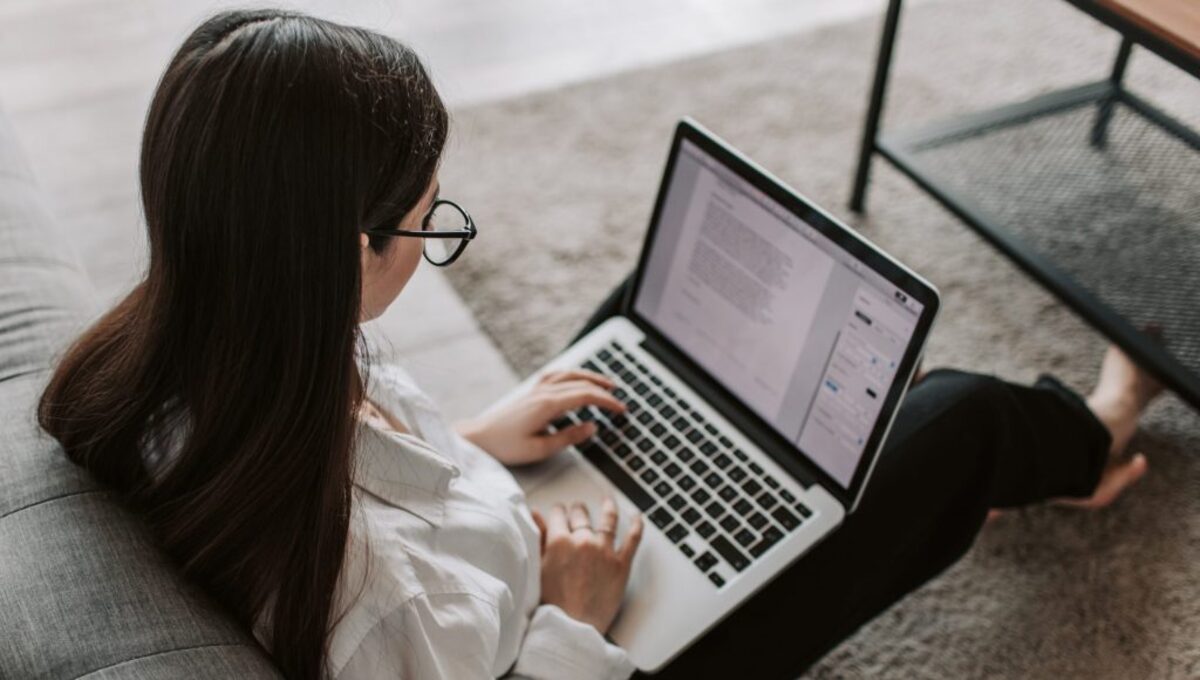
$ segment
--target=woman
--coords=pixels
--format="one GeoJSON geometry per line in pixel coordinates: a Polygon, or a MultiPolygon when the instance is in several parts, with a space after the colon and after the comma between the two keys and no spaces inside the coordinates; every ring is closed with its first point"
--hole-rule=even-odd
{"type": "MultiPolygon", "coordinates": [[[[566,411],[589,405],[621,411],[602,376],[576,371],[549,375],[523,400],[451,430],[400,368],[372,365],[360,343],[359,324],[380,314],[400,293],[422,257],[449,265],[476,233],[464,210],[440,198],[437,172],[448,130],[447,113],[419,61],[408,48],[376,34],[284,11],[239,11],[219,14],[195,30],[172,59],[153,99],[142,140],[141,181],[151,261],[145,280],[86,332],[64,357],[41,400],[40,421],[76,462],[124,494],[182,568],[259,638],[288,677],[627,677],[633,670],[623,652],[602,637],[617,613],[642,529],[640,518],[617,540],[615,507],[608,502],[593,520],[582,505],[531,514],[506,467],[541,460],[592,435],[589,424],[546,435],[546,425],[566,411]]],[[[1119,354],[1109,353],[1096,393],[1085,403],[1049,378],[1030,389],[963,373],[935,372],[911,392],[862,509],[829,539],[667,670],[696,677],[754,653],[764,675],[794,674],[899,596],[937,573],[968,548],[988,509],[1070,494],[1103,506],[1145,470],[1144,458],[1104,466],[1110,452],[1121,452],[1156,387],[1119,354]],[[834,625],[784,644],[764,613],[782,596],[834,625]],[[891,561],[886,574],[869,569],[881,556],[891,561]],[[910,511],[897,523],[897,499],[910,511]]]]}

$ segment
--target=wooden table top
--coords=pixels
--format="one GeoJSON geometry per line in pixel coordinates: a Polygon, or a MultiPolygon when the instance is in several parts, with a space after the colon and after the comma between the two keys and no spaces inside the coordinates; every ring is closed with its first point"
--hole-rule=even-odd
{"type": "Polygon", "coordinates": [[[1096,5],[1106,8],[1136,26],[1170,44],[1194,60],[1200,63],[1200,0],[1093,0],[1096,5]]]}

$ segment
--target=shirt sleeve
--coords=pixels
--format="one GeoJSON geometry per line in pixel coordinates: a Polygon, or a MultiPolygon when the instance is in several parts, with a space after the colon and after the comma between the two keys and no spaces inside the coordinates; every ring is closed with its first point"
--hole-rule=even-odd
{"type": "Polygon", "coordinates": [[[635,668],[623,649],[606,641],[596,628],[571,618],[557,606],[541,605],[535,610],[510,677],[537,680],[568,678],[583,680],[625,680],[633,674],[635,668]]]}

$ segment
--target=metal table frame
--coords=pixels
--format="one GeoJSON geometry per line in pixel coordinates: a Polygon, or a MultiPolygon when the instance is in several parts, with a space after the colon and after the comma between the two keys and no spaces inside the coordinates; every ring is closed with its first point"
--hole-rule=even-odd
{"type": "Polygon", "coordinates": [[[1105,80],[1047,94],[1028,101],[944,121],[914,131],[881,134],[879,128],[902,4],[902,0],[890,0],[887,8],[850,205],[857,214],[864,211],[872,159],[878,153],[908,177],[1111,340],[1176,393],[1200,409],[1200,377],[1177,360],[1164,346],[1138,329],[1060,268],[1008,231],[967,196],[935,180],[935,171],[912,152],[924,142],[1020,124],[1040,116],[1091,104],[1097,108],[1089,142],[1103,148],[1114,105],[1121,103],[1200,152],[1200,135],[1122,87],[1125,70],[1134,44],[1145,47],[1194,77],[1200,78],[1200,63],[1179,48],[1091,0],[1068,0],[1073,5],[1120,32],[1122,37],[1110,76],[1105,80]]]}

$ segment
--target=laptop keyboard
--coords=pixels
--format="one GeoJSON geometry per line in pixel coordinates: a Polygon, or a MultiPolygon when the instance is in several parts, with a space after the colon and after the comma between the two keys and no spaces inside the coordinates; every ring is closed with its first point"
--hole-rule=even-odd
{"type": "Polygon", "coordinates": [[[611,414],[591,406],[566,415],[552,424],[557,430],[588,419],[597,423],[597,435],[575,447],[610,479],[717,588],[724,586],[728,577],[744,570],[812,516],[813,512],[797,499],[798,489],[792,479],[781,481],[768,474],[714,425],[664,383],[618,342],[612,341],[582,364],[583,368],[604,374],[616,382],[614,395],[628,407],[624,414],[611,414]]]}

